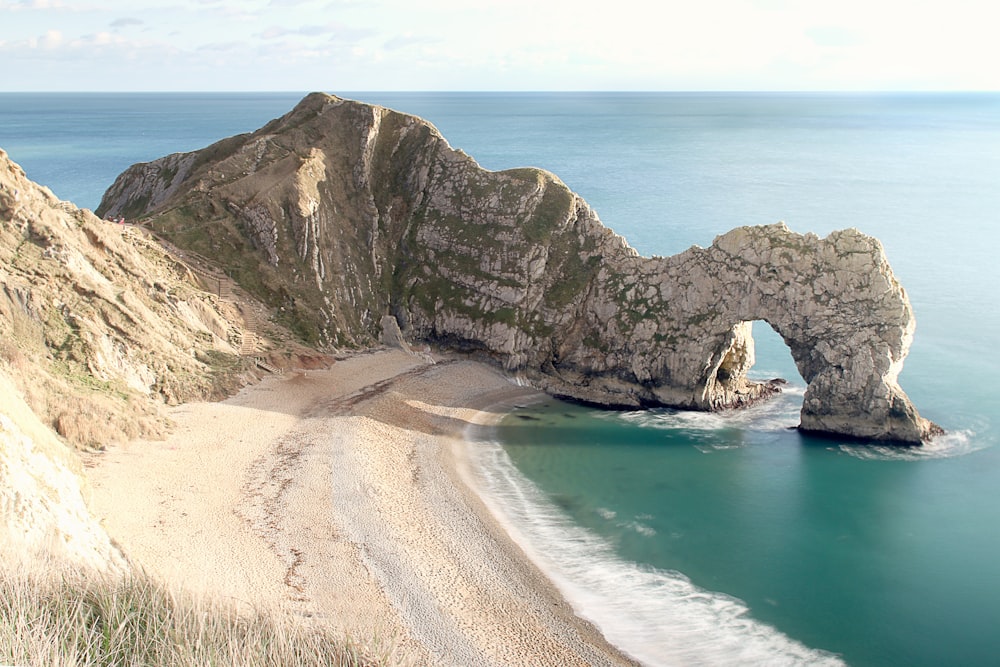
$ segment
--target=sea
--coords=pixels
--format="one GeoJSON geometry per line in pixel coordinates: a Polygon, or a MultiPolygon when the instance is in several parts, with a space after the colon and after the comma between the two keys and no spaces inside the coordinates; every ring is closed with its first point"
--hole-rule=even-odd
{"type": "MultiPolygon", "coordinates": [[[[331,91],[430,120],[451,143],[491,170],[533,165],[553,172],[592,206],[604,222],[645,255],[669,255],[712,240],[735,226],[783,221],[796,231],[821,234],[851,226],[879,238],[914,307],[918,329],[899,382],[921,412],[948,432],[924,447],[908,448],[808,437],[795,430],[805,385],[782,341],[765,322],[754,323],[758,359],[751,375],[790,381],[780,397],[745,411],[710,414],[668,410],[604,411],[549,399],[518,404],[497,427],[476,432],[469,447],[481,493],[501,522],[577,610],[620,648],[646,665],[1000,666],[1000,255],[1000,93],[407,93],[331,91]]],[[[0,146],[35,180],[82,207],[96,208],[103,192],[125,167],[254,129],[291,109],[304,93],[187,94],[0,93],[0,146]]]]}

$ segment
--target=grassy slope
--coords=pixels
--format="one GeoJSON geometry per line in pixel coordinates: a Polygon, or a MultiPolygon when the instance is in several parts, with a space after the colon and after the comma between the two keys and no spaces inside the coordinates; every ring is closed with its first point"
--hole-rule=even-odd
{"type": "Polygon", "coordinates": [[[168,588],[143,573],[120,578],[82,574],[62,566],[51,567],[27,566],[10,566],[0,567],[0,664],[23,665],[147,665],[161,667],[219,665],[374,666],[385,662],[367,657],[361,649],[321,625],[280,612],[257,609],[240,611],[229,602],[201,598],[168,588]]]}

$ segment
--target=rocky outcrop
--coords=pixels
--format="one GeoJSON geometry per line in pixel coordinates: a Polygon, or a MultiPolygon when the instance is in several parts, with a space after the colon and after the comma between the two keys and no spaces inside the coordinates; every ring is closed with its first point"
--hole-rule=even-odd
{"type": "Polygon", "coordinates": [[[614,406],[662,405],[705,410],[744,406],[776,390],[746,379],[753,361],[752,320],[766,320],[782,335],[809,386],[802,413],[802,429],[914,444],[930,436],[936,427],[919,417],[896,381],[914,331],[913,312],[877,241],[851,229],[822,238],[792,233],[783,224],[736,229],[704,249],[696,247],[671,258],[643,258],[601,223],[591,208],[553,175],[535,168],[489,172],[455,149],[426,121],[378,107],[313,93],[288,114],[252,134],[230,138],[192,154],[171,156],[126,170],[105,195],[98,213],[148,218],[154,228],[178,244],[216,258],[246,287],[271,305],[304,338],[321,345],[364,345],[378,340],[383,316],[392,314],[407,337],[481,355],[554,394],[614,406]]]}
{"type": "MultiPolygon", "coordinates": [[[[250,299],[221,298],[222,289],[207,274],[197,275],[195,257],[174,255],[142,230],[105,221],[58,198],[33,182],[0,149],[0,560],[15,554],[28,558],[41,553],[112,571],[121,570],[125,564],[98,523],[88,513],[82,467],[73,449],[100,449],[109,444],[139,437],[155,438],[167,430],[162,404],[222,396],[254,379],[252,361],[240,357],[238,348],[246,337],[246,320],[239,309],[256,306],[250,299]]],[[[157,169],[150,200],[170,193],[157,169]]],[[[191,165],[190,157],[179,159],[169,165],[191,165]]]]}
{"type": "Polygon", "coordinates": [[[100,571],[120,572],[126,569],[125,561],[101,526],[88,509],[84,493],[85,486],[80,463],[39,419],[23,400],[11,381],[0,370],[0,521],[0,553],[5,558],[51,558],[68,561],[100,571]]]}
{"type": "Polygon", "coordinates": [[[223,359],[234,350],[216,332],[228,330],[227,316],[212,298],[187,281],[179,263],[134,230],[108,223],[59,199],[26,178],[22,170],[0,150],[0,544],[5,558],[51,556],[105,571],[123,571],[125,562],[87,508],[82,466],[70,446],[99,448],[109,443],[143,435],[156,437],[166,426],[157,404],[213,394],[213,369],[197,358],[208,353],[223,359]]]}
{"type": "Polygon", "coordinates": [[[34,376],[23,385],[27,397],[42,419],[75,445],[97,445],[159,431],[159,418],[153,405],[221,395],[219,366],[235,366],[239,359],[230,332],[237,334],[243,322],[236,308],[201,289],[188,264],[167,252],[143,231],[101,220],[93,214],[57,199],[47,190],[29,181],[20,168],[0,152],[0,363],[8,364],[13,378],[34,376]]]}

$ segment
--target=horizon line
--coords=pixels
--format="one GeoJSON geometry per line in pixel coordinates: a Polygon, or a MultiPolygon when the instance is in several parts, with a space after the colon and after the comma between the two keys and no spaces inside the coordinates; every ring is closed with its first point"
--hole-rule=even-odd
{"type": "Polygon", "coordinates": [[[1000,89],[862,89],[707,89],[692,88],[688,89],[622,89],[393,89],[343,89],[336,93],[321,89],[260,89],[220,90],[200,89],[132,90],[85,90],[73,89],[51,90],[0,90],[0,94],[93,94],[97,95],[118,94],[297,94],[306,95],[318,92],[330,94],[351,93],[460,94],[751,94],[790,94],[813,95],[858,94],[888,95],[897,94],[1000,94],[1000,89]]]}

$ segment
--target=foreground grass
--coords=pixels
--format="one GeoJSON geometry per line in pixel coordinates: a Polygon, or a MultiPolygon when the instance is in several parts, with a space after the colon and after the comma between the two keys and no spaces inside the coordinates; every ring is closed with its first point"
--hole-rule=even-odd
{"type": "Polygon", "coordinates": [[[46,574],[0,565],[0,665],[192,666],[265,665],[361,667],[375,667],[378,663],[365,657],[358,648],[323,626],[277,612],[238,610],[235,606],[173,591],[142,574],[115,578],[75,573],[46,574]]]}

